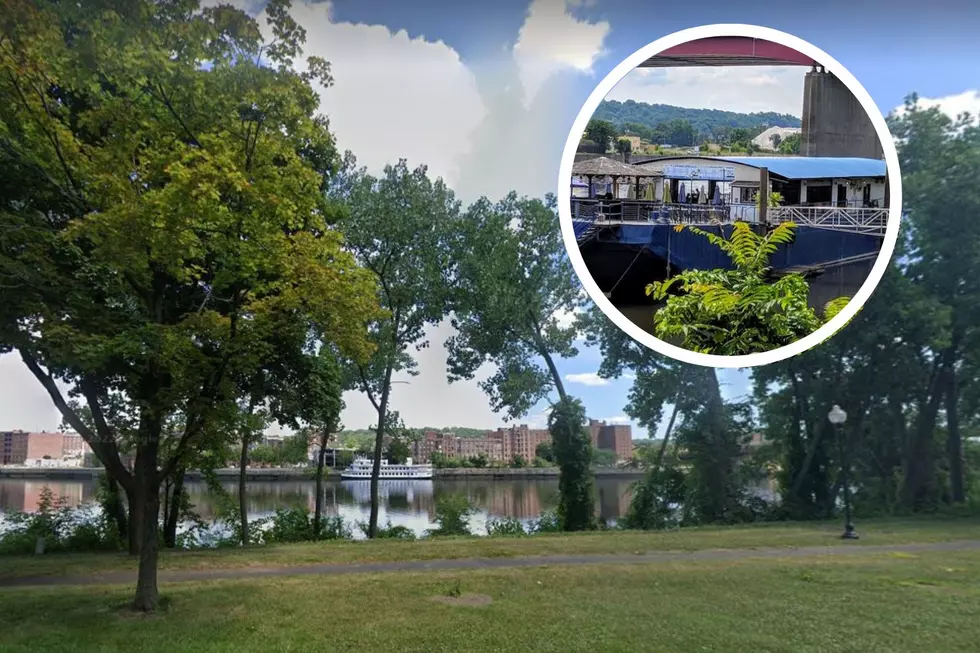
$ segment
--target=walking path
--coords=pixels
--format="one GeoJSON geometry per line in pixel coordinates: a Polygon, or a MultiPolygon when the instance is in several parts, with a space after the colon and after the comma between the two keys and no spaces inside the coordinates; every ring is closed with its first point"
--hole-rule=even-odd
{"type": "MultiPolygon", "coordinates": [[[[649,552],[633,554],[554,555],[527,557],[450,559],[350,564],[324,564],[320,565],[160,571],[158,577],[159,583],[308,575],[331,575],[362,574],[407,571],[432,571],[511,568],[568,565],[611,564],[638,564],[698,561],[722,561],[756,559],[801,558],[819,556],[839,556],[905,552],[903,553],[980,550],[980,540],[895,545],[863,545],[859,544],[815,547],[753,549],[718,549],[687,552],[649,552]]],[[[0,578],[0,587],[131,584],[136,582],[136,572],[116,572],[97,575],[24,577],[18,578],[0,578]]]]}

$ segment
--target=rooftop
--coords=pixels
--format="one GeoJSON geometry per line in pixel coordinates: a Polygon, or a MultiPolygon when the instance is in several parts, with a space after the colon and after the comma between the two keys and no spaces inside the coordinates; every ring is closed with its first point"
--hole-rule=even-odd
{"type": "Polygon", "coordinates": [[[786,157],[760,157],[746,156],[744,157],[711,157],[718,160],[747,165],[759,168],[768,168],[771,173],[787,179],[855,178],[874,177],[886,177],[886,165],[883,160],[851,157],[804,157],[800,156],[786,157]]]}
{"type": "Polygon", "coordinates": [[[633,165],[628,164],[605,157],[597,157],[590,159],[580,161],[573,164],[573,175],[582,176],[612,176],[616,177],[621,176],[654,176],[650,171],[633,165]]]}
{"type": "Polygon", "coordinates": [[[734,163],[759,168],[767,167],[771,174],[790,180],[813,179],[886,177],[886,165],[883,160],[851,157],[758,156],[685,156],[681,155],[651,159],[637,165],[644,166],[657,162],[675,159],[689,159],[696,158],[700,161],[708,162],[734,163]]]}

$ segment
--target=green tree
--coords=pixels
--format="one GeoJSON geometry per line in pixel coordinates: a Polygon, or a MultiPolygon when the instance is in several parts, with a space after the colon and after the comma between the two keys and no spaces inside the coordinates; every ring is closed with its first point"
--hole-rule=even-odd
{"type": "Polygon", "coordinates": [[[625,156],[632,152],[632,143],[628,139],[620,138],[616,142],[616,151],[620,154],[625,156]]]}
{"type": "Polygon", "coordinates": [[[600,466],[615,466],[617,459],[615,452],[602,449],[593,449],[592,454],[592,460],[595,465],[600,466]]]}
{"type": "Polygon", "coordinates": [[[617,135],[617,129],[613,123],[607,121],[592,119],[587,125],[585,132],[585,137],[595,143],[605,152],[608,150],[612,141],[617,135]]]}
{"type": "Polygon", "coordinates": [[[342,236],[327,223],[337,212],[322,194],[336,163],[334,145],[311,84],[330,82],[327,62],[310,57],[304,75],[290,71],[305,36],[280,0],[266,7],[274,40],[265,42],[254,19],[227,5],[198,11],[195,3],[158,3],[135,0],[123,11],[111,4],[10,1],[0,31],[0,79],[3,182],[0,186],[0,278],[7,289],[0,312],[0,339],[4,350],[15,349],[51,397],[66,422],[79,432],[126,495],[140,556],[134,608],[146,611],[156,608],[160,483],[188,465],[198,444],[233,412],[239,366],[248,364],[252,316],[276,313],[314,325],[352,357],[370,352],[362,327],[378,311],[372,281],[341,248],[342,236]],[[68,403],[63,387],[87,404],[94,429],[68,403]],[[129,450],[136,454],[132,472],[119,456],[129,450]],[[164,427],[171,418],[183,426],[175,432],[164,427]]]}
{"type": "Polygon", "coordinates": [[[782,136],[777,133],[770,135],[770,141],[772,145],[774,150],[779,150],[780,146],[782,142],[782,136]]]}
{"type": "Polygon", "coordinates": [[[800,152],[801,134],[795,133],[789,135],[778,144],[778,149],[780,153],[790,155],[798,155],[800,152]]]}
{"type": "Polygon", "coordinates": [[[392,437],[388,445],[386,454],[389,464],[404,464],[411,455],[411,450],[408,441],[403,437],[392,437]]]}
{"type": "MultiPolygon", "coordinates": [[[[775,281],[768,280],[768,261],[779,245],[793,241],[793,223],[782,223],[764,237],[754,233],[748,223],[735,223],[731,236],[714,234],[695,227],[676,226],[677,231],[687,228],[706,238],[729,256],[735,267],[731,270],[688,270],[666,280],[649,285],[646,292],[657,301],[666,301],[655,316],[655,330],[658,337],[667,340],[681,339],[683,347],[697,352],[721,355],[739,355],[773,349],[790,344],[816,330],[822,323],[808,303],[809,286],[801,274],[787,274],[775,281]],[[684,294],[668,294],[678,285],[684,294]]],[[[839,302],[833,306],[839,311],[839,302]]]]}
{"type": "Polygon", "coordinates": [[[554,451],[554,445],[550,442],[543,442],[537,445],[535,453],[536,457],[537,457],[549,462],[555,462],[554,451]]]}
{"type": "Polygon", "coordinates": [[[333,188],[333,195],[349,206],[348,214],[341,223],[348,246],[359,262],[375,276],[378,286],[378,300],[388,315],[370,325],[368,335],[375,348],[373,355],[365,365],[352,360],[348,375],[353,386],[365,393],[378,416],[374,442],[371,487],[371,510],[367,535],[373,538],[377,533],[378,507],[378,485],[386,424],[390,423],[390,399],[394,373],[417,375],[416,364],[411,351],[427,347],[426,329],[441,322],[449,313],[455,259],[449,245],[455,236],[459,208],[457,200],[441,179],[431,180],[424,165],[410,170],[405,161],[386,167],[379,178],[356,166],[353,156],[348,153],[342,173],[333,188]]]}
{"type": "Polygon", "coordinates": [[[578,354],[573,342],[580,331],[575,320],[568,320],[583,304],[582,292],[566,255],[557,220],[553,195],[544,202],[520,197],[513,193],[495,204],[483,198],[468,208],[459,231],[459,284],[452,323],[458,332],[447,341],[450,382],[472,378],[485,363],[496,364],[496,372],[480,383],[494,410],[518,419],[553,391],[559,396],[549,417],[556,458],[563,476],[560,511],[568,531],[594,527],[593,477],[580,471],[589,464],[591,442],[585,430],[581,406],[567,395],[554,359],[578,354]]]}

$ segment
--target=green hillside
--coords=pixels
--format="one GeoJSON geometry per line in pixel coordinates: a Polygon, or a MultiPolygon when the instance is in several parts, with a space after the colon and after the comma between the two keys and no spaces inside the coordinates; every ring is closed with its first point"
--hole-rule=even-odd
{"type": "Polygon", "coordinates": [[[706,140],[714,142],[726,142],[733,129],[748,130],[756,135],[768,127],[801,127],[800,117],[772,112],[742,113],[708,109],[694,109],[662,104],[651,104],[629,100],[624,102],[616,101],[603,101],[593,115],[593,120],[604,120],[612,123],[620,134],[636,135],[653,142],[663,139],[672,139],[678,145],[690,145],[706,140]]]}

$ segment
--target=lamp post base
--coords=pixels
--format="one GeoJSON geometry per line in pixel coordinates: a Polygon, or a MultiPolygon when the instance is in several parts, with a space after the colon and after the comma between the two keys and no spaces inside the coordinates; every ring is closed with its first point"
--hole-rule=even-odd
{"type": "Polygon", "coordinates": [[[841,535],[841,539],[846,539],[855,540],[859,539],[859,535],[857,533],[854,529],[853,525],[849,524],[845,526],[845,532],[841,535]]]}

